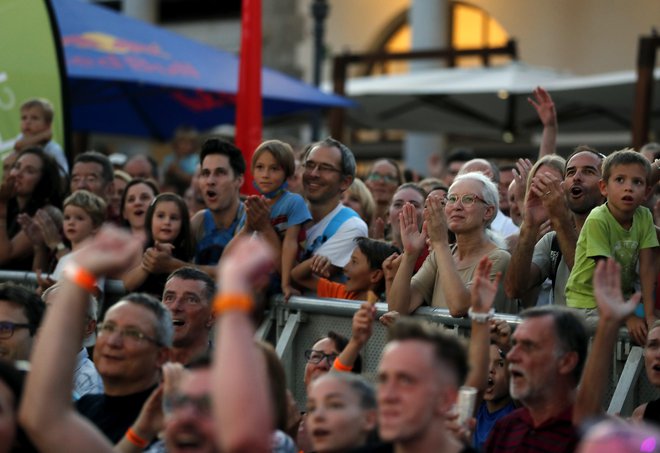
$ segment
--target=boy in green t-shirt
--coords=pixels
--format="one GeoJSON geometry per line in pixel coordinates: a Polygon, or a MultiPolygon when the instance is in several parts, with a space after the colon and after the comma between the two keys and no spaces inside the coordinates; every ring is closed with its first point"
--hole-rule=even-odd
{"type": "Polygon", "coordinates": [[[576,248],[574,265],[567,283],[566,294],[567,306],[585,310],[588,316],[596,313],[596,305],[593,293],[592,279],[597,260],[612,257],[621,265],[622,287],[625,297],[630,297],[634,291],[634,286],[637,279],[637,266],[639,262],[639,278],[643,302],[644,320],[634,315],[626,322],[631,335],[636,342],[643,344],[648,328],[656,319],[653,293],[657,272],[653,249],[658,246],[658,242],[651,212],[646,208],[641,206],[651,190],[649,181],[651,172],[650,164],[642,155],[630,148],[611,153],[603,162],[600,184],[601,193],[608,199],[605,204],[593,209],[589,215],[580,233],[576,248]]]}

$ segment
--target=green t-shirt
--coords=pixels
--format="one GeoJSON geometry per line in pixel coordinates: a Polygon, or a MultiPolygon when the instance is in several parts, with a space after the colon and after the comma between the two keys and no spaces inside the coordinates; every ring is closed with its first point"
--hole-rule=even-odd
{"type": "Polygon", "coordinates": [[[639,250],[658,246],[652,215],[646,207],[638,207],[634,213],[632,227],[628,230],[624,229],[612,215],[606,203],[593,209],[586,220],[579,236],[576,248],[574,265],[568,280],[566,291],[566,302],[569,307],[586,309],[597,307],[593,293],[593,286],[592,281],[596,263],[595,257],[613,257],[621,267],[621,281],[623,294],[627,299],[634,291],[634,284],[637,278],[637,266],[639,255],[639,250]]]}

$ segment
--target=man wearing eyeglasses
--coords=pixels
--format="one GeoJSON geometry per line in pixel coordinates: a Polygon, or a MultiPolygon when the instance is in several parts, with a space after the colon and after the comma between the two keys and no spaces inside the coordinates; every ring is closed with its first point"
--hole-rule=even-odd
{"type": "Polygon", "coordinates": [[[333,266],[329,271],[333,275],[339,272],[347,263],[355,246],[354,239],[358,237],[368,237],[367,225],[354,210],[341,205],[341,195],[351,184],[356,174],[356,164],[354,156],[350,149],[340,142],[331,138],[326,139],[309,147],[303,158],[303,188],[305,197],[308,201],[314,224],[308,229],[303,259],[308,260],[314,255],[326,256],[333,266]]]}
{"type": "Polygon", "coordinates": [[[114,443],[120,440],[137,417],[144,403],[158,384],[161,366],[168,360],[173,334],[172,319],[169,312],[157,299],[145,294],[130,294],[119,301],[106,312],[103,322],[99,327],[94,355],[94,361],[103,381],[104,393],[83,396],[76,404],[78,411],[89,419],[114,443]]]}
{"type": "Polygon", "coordinates": [[[0,358],[9,361],[25,361],[29,360],[35,334],[41,322],[45,308],[44,303],[31,291],[23,287],[10,283],[0,284],[0,358]]]}

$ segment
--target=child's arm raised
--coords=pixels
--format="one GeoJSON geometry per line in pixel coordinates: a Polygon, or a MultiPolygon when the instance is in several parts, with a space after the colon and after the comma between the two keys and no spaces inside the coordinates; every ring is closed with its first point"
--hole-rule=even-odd
{"type": "Polygon", "coordinates": [[[373,324],[376,314],[376,308],[374,303],[368,301],[362,303],[360,307],[353,316],[352,325],[352,335],[347,345],[337,358],[333,366],[333,370],[340,371],[351,371],[360,352],[372,335],[373,329],[373,324]]]}

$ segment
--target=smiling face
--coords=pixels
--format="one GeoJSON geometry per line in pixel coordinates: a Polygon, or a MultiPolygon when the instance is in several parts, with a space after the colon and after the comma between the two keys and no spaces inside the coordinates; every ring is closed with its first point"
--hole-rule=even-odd
{"type": "Polygon", "coordinates": [[[341,198],[341,203],[345,206],[349,207],[355,211],[362,218],[366,221],[364,212],[361,201],[356,193],[354,193],[350,188],[342,193],[341,198]]]}
{"type": "Polygon", "coordinates": [[[268,151],[263,151],[256,161],[252,170],[255,183],[258,185],[262,193],[268,193],[279,189],[285,180],[285,171],[272,154],[268,151]]]}
{"type": "Polygon", "coordinates": [[[315,451],[320,453],[343,452],[363,445],[366,441],[368,433],[375,427],[375,411],[362,408],[359,394],[347,382],[341,381],[330,373],[314,381],[311,385],[308,393],[307,406],[306,428],[310,435],[315,451]]]}
{"type": "Polygon", "coordinates": [[[26,153],[19,156],[9,173],[15,178],[14,185],[16,191],[16,195],[26,197],[32,195],[42,176],[43,161],[38,156],[32,153],[26,153]]]}
{"type": "Polygon", "coordinates": [[[173,201],[160,201],[155,205],[152,221],[151,230],[154,241],[161,243],[174,243],[181,230],[182,222],[182,213],[177,204],[173,201]]]}
{"type": "Polygon", "coordinates": [[[655,327],[650,330],[647,337],[647,341],[644,350],[644,357],[646,373],[649,381],[654,387],[660,387],[660,327],[655,327]]]}
{"type": "Polygon", "coordinates": [[[480,181],[468,179],[464,179],[458,181],[451,186],[448,193],[448,197],[454,195],[458,197],[458,201],[452,204],[446,203],[444,208],[447,219],[447,225],[450,230],[457,234],[466,233],[478,229],[483,229],[487,223],[495,214],[494,207],[486,205],[482,200],[478,199],[471,205],[466,206],[461,199],[464,195],[469,194],[476,195],[483,200],[483,185],[480,181]]]}
{"type": "Polygon", "coordinates": [[[609,179],[606,182],[601,180],[600,185],[602,195],[606,197],[608,207],[613,216],[621,223],[625,221],[629,221],[637,208],[644,202],[648,193],[646,180],[647,176],[645,167],[640,164],[621,164],[612,166],[609,179]]]}
{"type": "Polygon", "coordinates": [[[600,192],[599,181],[601,177],[601,167],[602,161],[598,156],[591,152],[582,152],[574,155],[568,162],[566,166],[566,173],[563,185],[569,209],[573,212],[580,215],[586,215],[595,207],[602,203],[603,198],[600,192]]]}
{"type": "Polygon", "coordinates": [[[165,285],[162,301],[172,315],[174,329],[173,346],[179,348],[199,344],[207,343],[209,331],[213,321],[210,303],[206,296],[205,284],[202,280],[184,279],[175,276],[169,279],[165,285]]]}
{"type": "Polygon", "coordinates": [[[115,326],[115,332],[105,334],[102,328],[99,332],[94,350],[94,362],[106,388],[110,385],[114,388],[131,388],[125,393],[133,393],[141,389],[145,389],[157,382],[160,367],[167,358],[167,350],[146,338],[138,341],[127,336],[122,336],[118,331],[125,329],[134,329],[151,338],[155,338],[157,321],[156,315],[145,307],[126,301],[119,301],[107,311],[103,323],[115,326]]]}
{"type": "Polygon", "coordinates": [[[349,261],[344,268],[344,272],[347,278],[346,284],[346,290],[350,292],[360,292],[369,290],[372,285],[373,272],[366,256],[360,249],[359,247],[355,247],[349,261]]]}
{"type": "Polygon", "coordinates": [[[148,185],[143,183],[139,183],[131,186],[127,189],[126,198],[122,213],[123,218],[128,222],[132,229],[139,230],[144,228],[146,213],[149,205],[155,196],[153,189],[148,185]]]}
{"type": "Polygon", "coordinates": [[[64,208],[63,217],[63,229],[65,237],[74,245],[80,244],[83,241],[91,236],[95,232],[96,228],[90,215],[81,207],[72,205],[68,205],[64,208]]]}
{"type": "Polygon", "coordinates": [[[165,442],[169,453],[219,453],[215,442],[216,424],[212,415],[211,406],[211,398],[212,378],[210,369],[194,369],[186,372],[172,398],[171,411],[166,415],[165,424],[165,442]]]}
{"type": "Polygon", "coordinates": [[[341,165],[341,153],[338,148],[332,147],[318,146],[310,151],[305,160],[305,165],[316,167],[312,169],[305,169],[303,173],[303,185],[305,196],[311,204],[320,204],[328,202],[334,199],[340,200],[340,194],[349,187],[352,181],[351,177],[342,174],[341,165]]]}
{"type": "Polygon", "coordinates": [[[201,191],[206,207],[213,212],[220,213],[228,210],[238,202],[239,190],[243,182],[243,177],[235,175],[230,163],[229,157],[222,154],[209,154],[203,160],[199,179],[199,183],[201,191]]]}

